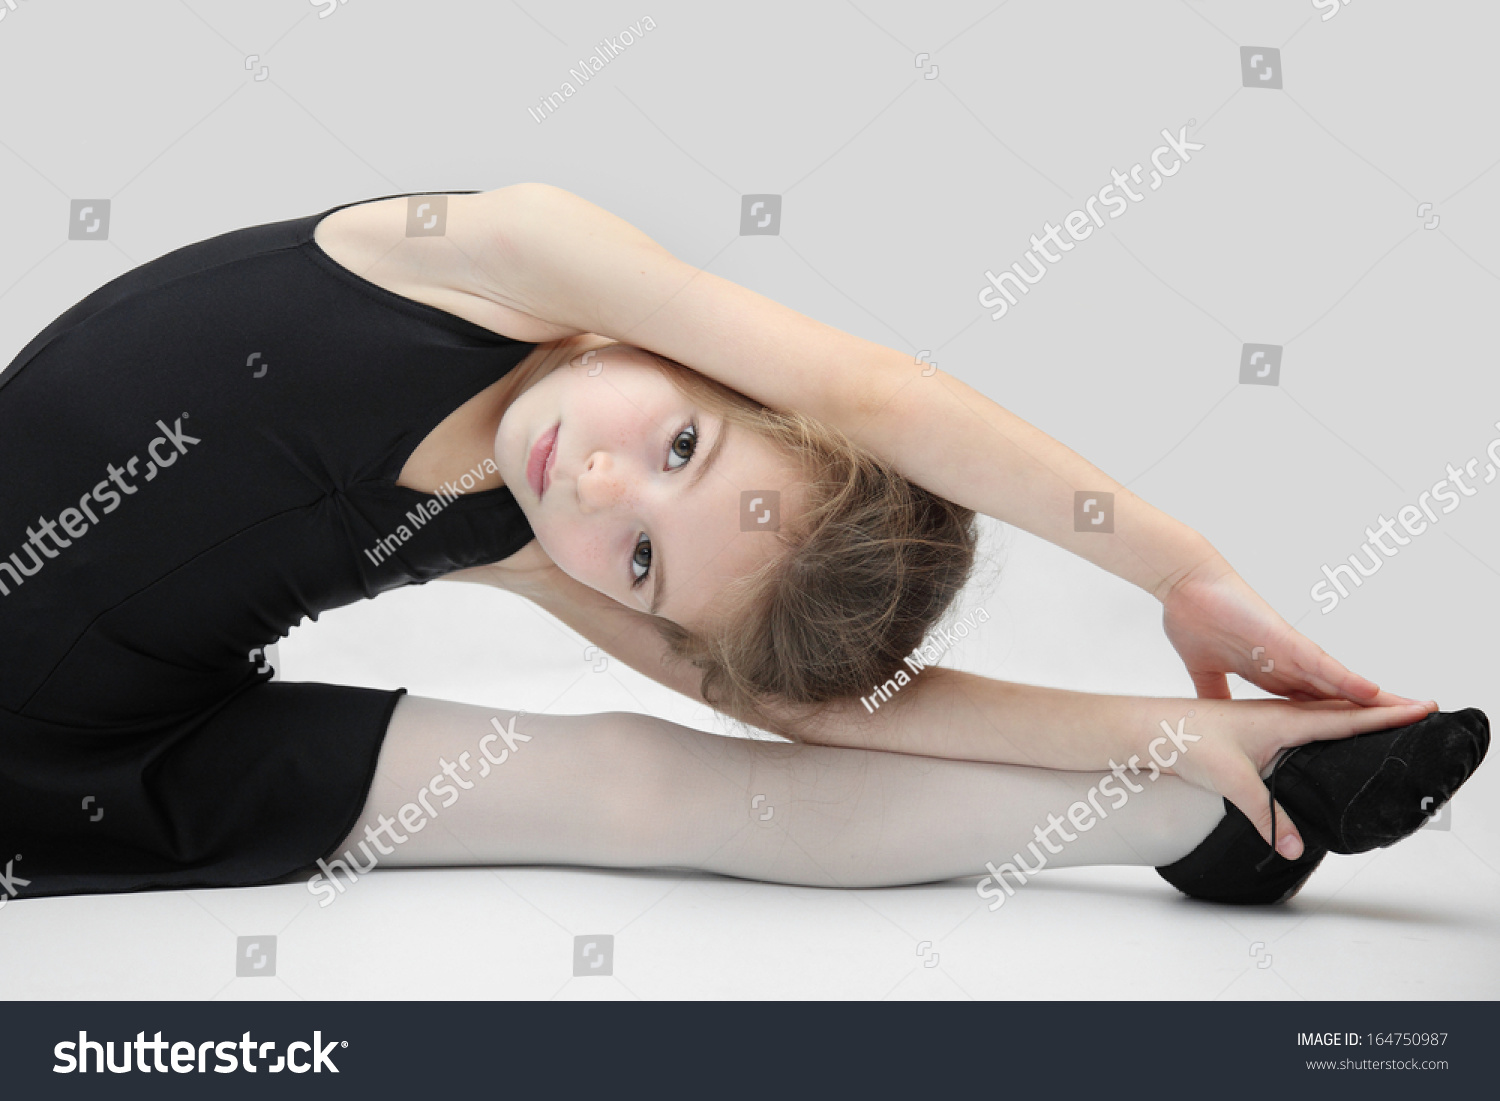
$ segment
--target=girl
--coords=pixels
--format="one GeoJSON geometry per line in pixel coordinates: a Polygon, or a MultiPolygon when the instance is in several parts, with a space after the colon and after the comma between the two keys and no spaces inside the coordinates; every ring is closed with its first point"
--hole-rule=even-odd
{"type": "Polygon", "coordinates": [[[1229,902],[1278,901],[1296,890],[1327,851],[1358,852],[1408,835],[1477,768],[1489,741],[1484,715],[1396,697],[1339,665],[1277,616],[1204,540],[964,384],[684,264],[621,220],[558,188],[527,183],[490,191],[388,197],[226,234],[174,251],[113,281],[55,320],[0,377],[0,460],[32,476],[5,493],[0,530],[17,550],[0,560],[0,839],[17,853],[2,886],[12,896],[268,882],[315,862],[336,888],[378,864],[535,863],[689,867],[782,882],[866,887],[989,873],[1008,892],[1007,868],[1092,863],[1151,864],[1188,893],[1229,902]],[[305,615],[444,575],[523,594],[640,672],[802,745],[722,738],[642,715],[531,716],[344,686],[273,681],[259,654],[305,615]],[[1037,688],[904,662],[952,603],[973,561],[975,510],[1026,528],[1153,592],[1201,699],[1118,698],[1037,688]],[[1113,493],[1113,535],[1073,531],[1075,492],[1113,493]],[[1290,701],[1230,701],[1226,673],[1235,672],[1290,701]],[[900,690],[873,710],[859,695],[901,674],[900,690]]]}

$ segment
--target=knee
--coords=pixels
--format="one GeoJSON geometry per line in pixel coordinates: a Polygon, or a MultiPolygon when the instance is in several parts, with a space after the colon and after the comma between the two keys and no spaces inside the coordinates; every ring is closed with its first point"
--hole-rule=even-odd
{"type": "Polygon", "coordinates": [[[593,795],[589,813],[600,836],[608,839],[611,848],[632,863],[661,855],[672,839],[680,834],[689,801],[684,798],[685,770],[684,751],[672,735],[675,725],[637,712],[608,712],[590,716],[585,731],[590,745],[580,767],[585,774],[579,778],[593,795]]]}

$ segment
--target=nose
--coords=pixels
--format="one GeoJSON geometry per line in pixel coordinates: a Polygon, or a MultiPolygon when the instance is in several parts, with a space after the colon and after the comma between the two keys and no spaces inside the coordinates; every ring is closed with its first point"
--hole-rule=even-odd
{"type": "Polygon", "coordinates": [[[585,514],[608,510],[619,505],[628,496],[628,484],[624,473],[607,451],[599,450],[589,455],[577,480],[577,494],[581,512],[585,514]]]}

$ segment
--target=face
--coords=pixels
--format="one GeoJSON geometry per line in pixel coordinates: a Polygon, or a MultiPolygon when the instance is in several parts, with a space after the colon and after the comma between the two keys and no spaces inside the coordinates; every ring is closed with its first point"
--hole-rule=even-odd
{"type": "Polygon", "coordinates": [[[748,573],[778,551],[777,537],[764,529],[741,530],[742,491],[773,491],[789,506],[798,476],[793,464],[765,439],[700,407],[677,389],[644,350],[616,344],[560,365],[519,395],[502,416],[495,442],[495,461],[550,559],[569,576],[631,608],[662,616],[690,629],[701,629],[710,617],[712,602],[730,581],[748,573]]]}

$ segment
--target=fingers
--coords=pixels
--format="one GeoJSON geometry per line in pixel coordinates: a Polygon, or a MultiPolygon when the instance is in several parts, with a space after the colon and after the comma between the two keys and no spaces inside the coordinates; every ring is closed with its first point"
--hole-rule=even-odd
{"type": "Polygon", "coordinates": [[[1429,713],[1429,709],[1425,703],[1401,704],[1379,707],[1366,707],[1347,711],[1330,718],[1333,722],[1345,726],[1350,734],[1379,730],[1408,725],[1418,721],[1429,713]]]}
{"type": "Polygon", "coordinates": [[[1323,698],[1343,698],[1362,704],[1372,703],[1379,691],[1378,685],[1346,668],[1308,638],[1288,626],[1289,636],[1285,641],[1288,651],[1287,671],[1295,679],[1301,681],[1303,689],[1323,698]]]}
{"type": "MultiPolygon", "coordinates": [[[[1294,860],[1301,856],[1304,850],[1304,844],[1293,822],[1279,802],[1277,801],[1275,817],[1277,836],[1275,840],[1275,846],[1279,854],[1289,860],[1294,860]]],[[[1267,836],[1268,829],[1261,829],[1262,837],[1267,836]]]]}
{"type": "Polygon", "coordinates": [[[1221,793],[1242,812],[1257,830],[1268,846],[1274,845],[1279,853],[1288,859],[1295,859],[1303,853],[1303,842],[1294,824],[1280,804],[1276,805],[1275,821],[1276,837],[1272,838],[1271,831],[1272,821],[1270,792],[1249,759],[1241,757],[1227,786],[1221,793]]]}
{"type": "Polygon", "coordinates": [[[1376,683],[1351,671],[1303,636],[1298,636],[1298,645],[1309,652],[1305,655],[1298,655],[1297,666],[1305,685],[1314,689],[1323,698],[1348,700],[1363,707],[1382,707],[1403,704],[1421,704],[1425,702],[1381,690],[1376,683]]]}
{"type": "Polygon", "coordinates": [[[1381,690],[1376,683],[1351,671],[1309,641],[1308,645],[1317,650],[1317,678],[1330,682],[1334,690],[1330,695],[1336,695],[1364,706],[1388,706],[1405,703],[1416,704],[1425,702],[1381,690]]]}
{"type": "Polygon", "coordinates": [[[1270,673],[1258,666],[1253,666],[1245,678],[1266,691],[1298,700],[1348,699],[1347,694],[1339,689],[1334,683],[1309,671],[1300,663],[1290,663],[1285,667],[1277,666],[1270,673]]]}
{"type": "Polygon", "coordinates": [[[1322,652],[1323,662],[1322,675],[1332,683],[1338,694],[1355,702],[1372,702],[1379,693],[1379,686],[1374,682],[1351,671],[1322,652]]]}
{"type": "Polygon", "coordinates": [[[1310,712],[1308,720],[1296,724],[1300,729],[1288,731],[1288,736],[1280,740],[1282,745],[1295,745],[1318,740],[1333,740],[1367,732],[1408,725],[1422,719],[1430,711],[1425,704],[1405,704],[1377,707],[1363,707],[1342,701],[1323,701],[1300,705],[1300,709],[1310,712]]]}
{"type": "Polygon", "coordinates": [[[1394,694],[1382,690],[1370,703],[1377,706],[1389,706],[1403,704],[1418,704],[1430,710],[1437,710],[1436,701],[1422,701],[1394,694]]]}
{"type": "Polygon", "coordinates": [[[1201,699],[1218,699],[1227,700],[1232,698],[1228,683],[1226,674],[1222,672],[1209,673],[1189,672],[1195,687],[1196,695],[1201,699]]]}

